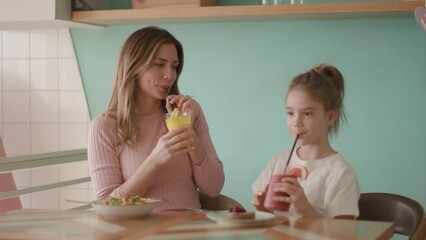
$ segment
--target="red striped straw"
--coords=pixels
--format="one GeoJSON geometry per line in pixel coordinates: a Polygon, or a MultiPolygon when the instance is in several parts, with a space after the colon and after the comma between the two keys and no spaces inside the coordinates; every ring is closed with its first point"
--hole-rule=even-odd
{"type": "Polygon", "coordinates": [[[286,164],[286,170],[287,168],[287,167],[291,158],[296,144],[299,137],[299,135],[297,135],[292,148],[286,164]]]}

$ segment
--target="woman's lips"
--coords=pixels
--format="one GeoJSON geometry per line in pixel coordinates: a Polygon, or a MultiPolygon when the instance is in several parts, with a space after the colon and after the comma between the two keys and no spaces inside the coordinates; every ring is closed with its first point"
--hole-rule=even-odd
{"type": "Polygon", "coordinates": [[[159,88],[164,92],[168,93],[170,91],[171,87],[172,86],[158,85],[159,88]]]}

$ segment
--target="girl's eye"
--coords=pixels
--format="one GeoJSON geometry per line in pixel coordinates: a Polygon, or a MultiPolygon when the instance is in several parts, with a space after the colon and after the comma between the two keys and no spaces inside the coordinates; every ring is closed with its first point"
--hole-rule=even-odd
{"type": "Polygon", "coordinates": [[[287,114],[289,116],[293,116],[293,112],[287,111],[286,115],[287,114]]]}

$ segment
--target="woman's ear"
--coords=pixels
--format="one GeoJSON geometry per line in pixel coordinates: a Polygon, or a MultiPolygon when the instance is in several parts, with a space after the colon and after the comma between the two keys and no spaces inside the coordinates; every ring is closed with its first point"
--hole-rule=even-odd
{"type": "Polygon", "coordinates": [[[337,109],[333,109],[328,111],[328,124],[330,127],[334,125],[337,119],[339,113],[337,109]]]}

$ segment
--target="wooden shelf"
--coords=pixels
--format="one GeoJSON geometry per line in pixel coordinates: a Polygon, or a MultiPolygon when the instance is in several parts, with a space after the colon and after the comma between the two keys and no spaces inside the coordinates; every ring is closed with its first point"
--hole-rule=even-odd
{"type": "Polygon", "coordinates": [[[276,20],[281,19],[324,19],[347,18],[372,18],[395,17],[406,17],[413,16],[416,7],[424,6],[424,1],[395,1],[393,2],[355,2],[298,4],[292,5],[288,4],[274,5],[253,5],[235,6],[191,7],[165,7],[141,9],[114,10],[78,11],[72,12],[72,20],[78,22],[102,25],[107,26],[116,25],[164,23],[201,22],[242,21],[276,20]]]}

